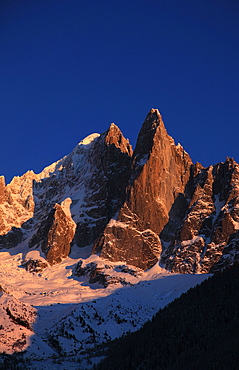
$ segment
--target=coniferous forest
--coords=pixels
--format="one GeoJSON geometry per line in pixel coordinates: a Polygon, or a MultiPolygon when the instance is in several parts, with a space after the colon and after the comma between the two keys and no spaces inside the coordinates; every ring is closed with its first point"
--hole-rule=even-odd
{"type": "Polygon", "coordinates": [[[239,264],[211,277],[201,284],[190,290],[161,310],[137,332],[131,333],[124,337],[115,340],[110,343],[106,353],[107,357],[95,368],[98,370],[148,370],[157,369],[164,370],[168,369],[172,370],[181,369],[205,370],[238,369],[239,365],[239,264]]]}

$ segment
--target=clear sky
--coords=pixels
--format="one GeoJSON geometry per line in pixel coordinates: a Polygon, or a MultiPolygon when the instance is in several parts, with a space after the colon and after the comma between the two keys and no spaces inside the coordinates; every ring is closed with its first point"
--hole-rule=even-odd
{"type": "Polygon", "coordinates": [[[146,115],[151,108],[159,108],[169,134],[188,151],[194,162],[199,161],[205,166],[225,160],[228,155],[239,161],[239,113],[239,0],[118,0],[0,0],[0,6],[0,151],[0,173],[5,175],[8,183],[14,175],[21,175],[29,169],[39,172],[46,166],[68,154],[81,139],[94,132],[102,133],[107,130],[111,122],[117,124],[134,147],[138,133],[146,115]]]}

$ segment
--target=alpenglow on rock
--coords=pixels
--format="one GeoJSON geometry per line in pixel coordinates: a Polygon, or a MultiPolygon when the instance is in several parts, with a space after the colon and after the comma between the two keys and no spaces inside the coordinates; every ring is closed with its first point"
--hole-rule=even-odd
{"type": "MultiPolygon", "coordinates": [[[[221,163],[205,168],[198,164],[192,167],[190,179],[185,190],[185,194],[188,200],[188,205],[178,228],[170,240],[169,246],[165,251],[162,260],[168,269],[175,272],[192,273],[204,273],[217,271],[239,261],[239,171],[239,166],[233,159],[227,158],[225,162],[221,163]]],[[[169,235],[168,231],[173,218],[169,220],[168,227],[163,235],[165,239],[169,240],[169,235]]]]}
{"type": "Polygon", "coordinates": [[[79,247],[92,246],[92,252],[110,261],[117,261],[143,269],[148,269],[158,262],[170,271],[184,273],[204,273],[217,271],[238,261],[239,227],[239,165],[230,157],[224,162],[204,168],[200,163],[193,164],[187,152],[168,135],[158,109],[151,109],[146,118],[139,133],[134,152],[129,142],[115,124],[111,124],[108,130],[102,134],[91,134],[77,145],[70,154],[47,167],[39,175],[30,170],[22,176],[14,178],[7,186],[3,176],[0,177],[0,248],[13,248],[21,243],[31,250],[38,250],[50,265],[56,264],[69,255],[72,245],[79,247]]]}
{"type": "Polygon", "coordinates": [[[36,234],[30,239],[29,244],[29,248],[36,247],[40,247],[42,251],[45,255],[46,259],[51,265],[57,263],[61,262],[62,258],[64,258],[68,256],[70,252],[70,245],[74,237],[76,226],[75,222],[72,220],[69,208],[71,203],[71,198],[65,198],[67,199],[60,204],[62,205],[56,204],[48,215],[47,219],[42,222],[36,234]]]}
{"type": "Polygon", "coordinates": [[[102,257],[112,260],[121,260],[141,268],[146,269],[154,265],[158,260],[162,251],[161,242],[159,236],[165,225],[168,222],[169,212],[174,201],[178,194],[183,192],[190,175],[190,168],[192,162],[188,154],[184,151],[180,145],[176,146],[173,140],[166,132],[161,116],[157,110],[152,109],[147,116],[139,134],[131,165],[131,173],[126,192],[126,199],[114,220],[111,220],[105,229],[103,234],[96,242],[94,246],[94,251],[99,251],[102,257]]]}

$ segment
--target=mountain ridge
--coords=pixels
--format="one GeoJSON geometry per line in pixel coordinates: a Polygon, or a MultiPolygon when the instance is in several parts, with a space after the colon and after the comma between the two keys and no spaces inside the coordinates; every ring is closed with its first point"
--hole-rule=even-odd
{"type": "Polygon", "coordinates": [[[19,177],[14,177],[7,186],[1,176],[0,191],[1,225],[0,248],[11,248],[28,239],[28,248],[39,248],[40,239],[44,239],[47,245],[40,247],[48,262],[55,263],[68,255],[72,244],[82,247],[93,245],[92,252],[112,261],[122,260],[127,263],[143,269],[151,268],[158,261],[170,271],[192,273],[198,272],[207,273],[237,260],[237,252],[239,216],[238,206],[239,200],[239,166],[233,159],[227,158],[225,162],[204,168],[199,162],[194,165],[189,155],[180,144],[176,145],[173,139],[167,133],[161,115],[157,109],[151,109],[142,125],[134,152],[129,142],[115,124],[111,124],[104,134],[92,134],[80,141],[71,153],[43,169],[39,174],[29,171],[19,177]],[[70,204],[70,212],[63,222],[59,217],[62,202],[69,198],[70,204]],[[53,217],[51,223],[62,224],[61,230],[48,228],[49,218],[53,217]],[[56,243],[51,242],[57,234],[62,236],[56,243]],[[48,233],[53,234],[49,240],[48,233]]]}
{"type": "Polygon", "coordinates": [[[232,159],[207,167],[193,163],[188,153],[168,135],[159,110],[151,109],[142,125],[134,151],[118,127],[113,123],[103,134],[91,134],[77,144],[70,154],[48,166],[39,174],[29,171],[5,185],[4,177],[0,177],[0,304],[3,315],[0,324],[0,352],[22,353],[23,358],[30,358],[31,366],[44,370],[57,364],[59,370],[66,368],[87,369],[91,367],[92,355],[96,346],[131,331],[137,330],[160,309],[192,287],[206,279],[210,275],[237,263],[239,259],[239,165],[232,159]],[[4,339],[11,331],[15,333],[12,341],[4,339]],[[23,310],[29,318],[28,324],[23,319],[23,310]],[[14,302],[10,308],[7,302],[14,302]]]}

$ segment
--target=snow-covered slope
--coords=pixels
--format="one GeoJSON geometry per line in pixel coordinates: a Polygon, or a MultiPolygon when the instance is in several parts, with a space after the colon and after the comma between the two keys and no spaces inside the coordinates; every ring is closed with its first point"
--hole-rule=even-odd
{"type": "Polygon", "coordinates": [[[34,334],[32,327],[36,319],[36,309],[35,309],[29,305],[23,303],[18,300],[13,296],[7,293],[0,287],[0,344],[1,352],[12,353],[25,350],[31,345],[31,338],[34,334]]]}
{"type": "Polygon", "coordinates": [[[132,266],[125,266],[123,262],[113,263],[90,254],[90,249],[86,247],[79,251],[75,247],[70,256],[60,263],[46,268],[41,272],[28,272],[21,265],[23,260],[27,258],[35,259],[39,258],[38,252],[28,252],[28,256],[19,248],[1,251],[0,264],[0,281],[3,282],[0,300],[1,309],[0,336],[0,351],[10,353],[25,350],[25,358],[31,359],[31,369],[45,369],[50,368],[63,369],[70,365],[72,369],[85,369],[91,367],[91,362],[98,361],[91,358],[90,350],[98,344],[139,328],[160,309],[191,287],[206,279],[209,275],[187,275],[171,274],[157,265],[145,272],[132,266]],[[101,267],[101,272],[107,273],[110,283],[105,289],[98,283],[90,284],[87,276],[76,276],[75,271],[80,260],[83,267],[94,263],[101,267]]]}

